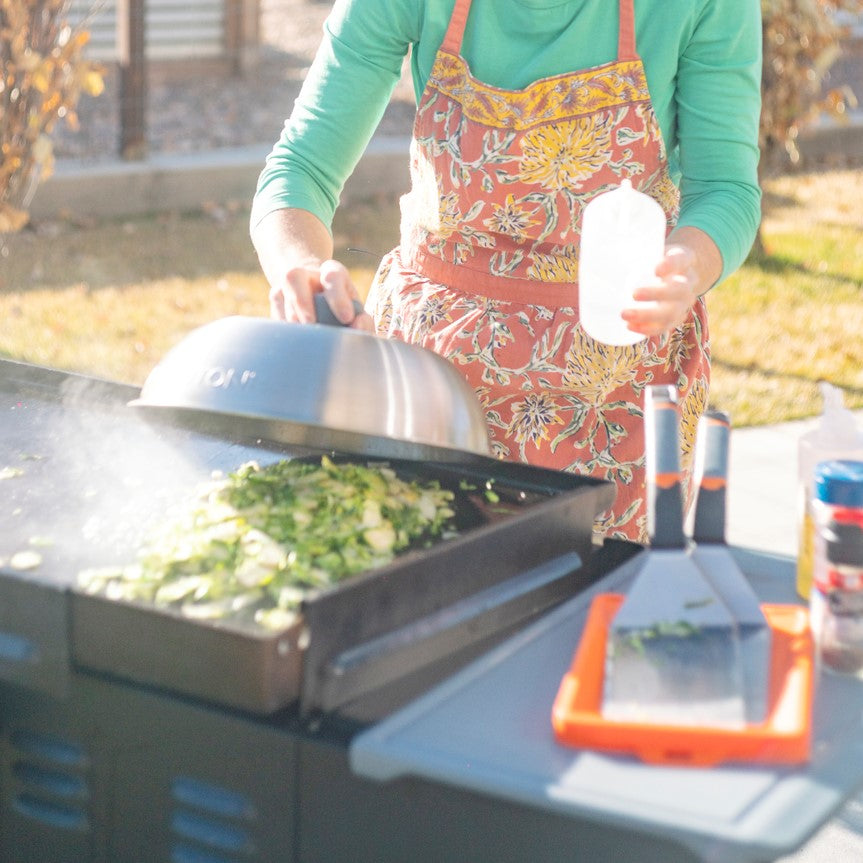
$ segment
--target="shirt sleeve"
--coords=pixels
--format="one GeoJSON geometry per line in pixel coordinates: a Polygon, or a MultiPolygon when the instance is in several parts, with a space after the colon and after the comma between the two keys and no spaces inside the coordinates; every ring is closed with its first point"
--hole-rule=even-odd
{"type": "Polygon", "coordinates": [[[758,0],[707,0],[679,64],[676,96],[681,198],[681,209],[678,225],[695,226],[705,231],[717,244],[723,259],[722,279],[738,268],[749,253],[761,220],[761,194],[758,178],[758,137],[762,52],[761,14],[758,0]]]}
{"type": "Polygon", "coordinates": [[[379,123],[401,74],[403,61],[419,29],[415,4],[397,0],[337,0],[324,25],[322,41],[289,117],[259,176],[251,212],[252,229],[270,212],[288,207],[309,210],[329,228],[344,185],[356,166],[379,123]]]}

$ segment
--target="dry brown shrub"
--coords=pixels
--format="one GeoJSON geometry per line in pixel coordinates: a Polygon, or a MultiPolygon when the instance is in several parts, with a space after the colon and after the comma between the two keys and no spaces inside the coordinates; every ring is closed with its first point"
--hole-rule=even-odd
{"type": "Polygon", "coordinates": [[[825,88],[828,72],[840,55],[845,28],[837,13],[859,14],[863,9],[863,0],[761,0],[764,60],[762,82],[762,111],[760,127],[761,176],[774,175],[797,164],[800,158],[797,141],[801,129],[825,113],[840,119],[846,115],[847,108],[856,106],[856,96],[847,87],[825,88]]]}
{"type": "Polygon", "coordinates": [[[27,207],[38,182],[50,175],[53,169],[52,131],[59,119],[77,129],[76,107],[81,94],[98,95],[103,91],[103,68],[83,57],[83,50],[89,38],[84,22],[74,26],[69,23],[68,0],[0,0],[0,234],[20,230],[28,221],[27,207]]]}

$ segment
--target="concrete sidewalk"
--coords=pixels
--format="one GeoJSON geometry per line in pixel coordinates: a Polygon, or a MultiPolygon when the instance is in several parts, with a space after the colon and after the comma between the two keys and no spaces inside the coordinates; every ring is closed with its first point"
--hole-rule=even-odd
{"type": "Polygon", "coordinates": [[[799,437],[817,425],[816,419],[806,421],[732,430],[730,443],[727,539],[732,544],[788,556],[796,556],[797,449],[799,437]]]}
{"type": "MultiPolygon", "coordinates": [[[[797,489],[797,447],[800,436],[815,426],[818,420],[732,430],[730,452],[727,540],[734,545],[794,557],[797,551],[796,525],[797,489]]],[[[863,859],[863,793],[859,793],[799,851],[781,859],[781,863],[861,863],[863,859]]],[[[858,415],[858,421],[863,428],[863,415],[858,415]]]]}

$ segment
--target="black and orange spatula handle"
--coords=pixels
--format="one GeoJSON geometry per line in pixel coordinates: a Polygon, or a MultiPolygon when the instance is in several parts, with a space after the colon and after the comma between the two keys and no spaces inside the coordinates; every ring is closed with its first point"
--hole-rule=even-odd
{"type": "Polygon", "coordinates": [[[655,385],[647,388],[645,395],[645,437],[646,449],[648,529],[651,546],[657,548],[685,548],[681,487],[679,421],[675,389],[671,386],[655,385]]]}
{"type": "Polygon", "coordinates": [[[699,487],[693,529],[693,539],[698,543],[723,543],[725,539],[728,463],[730,436],[730,417],[724,412],[709,410],[701,418],[698,437],[699,442],[697,472],[699,479],[699,487]]]}

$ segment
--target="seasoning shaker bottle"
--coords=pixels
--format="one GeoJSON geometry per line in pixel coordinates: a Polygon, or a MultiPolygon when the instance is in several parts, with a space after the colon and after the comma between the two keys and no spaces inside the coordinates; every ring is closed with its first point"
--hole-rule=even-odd
{"type": "Polygon", "coordinates": [[[624,308],[634,308],[639,305],[633,298],[634,289],[657,282],[655,269],[664,255],[667,221],[665,213],[657,201],[633,188],[631,180],[625,178],[617,188],[596,196],[585,207],[582,220],[579,256],[579,315],[582,326],[593,339],[608,345],[622,346],[634,344],[644,339],[643,335],[629,330],[621,317],[624,308]]]}
{"type": "Polygon", "coordinates": [[[813,575],[815,538],[816,529],[813,511],[815,467],[822,461],[841,459],[863,460],[863,434],[858,428],[853,413],[843,406],[842,390],[822,381],[819,385],[822,397],[822,412],[818,426],[801,436],[798,442],[798,490],[797,513],[798,545],[796,576],[796,590],[803,599],[809,598],[813,575]]]}
{"type": "Polygon", "coordinates": [[[863,678],[863,461],[837,460],[818,463],[815,470],[813,509],[816,529],[815,535],[813,580],[810,593],[810,621],[819,663],[822,668],[863,678]]]}

